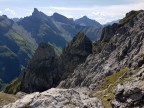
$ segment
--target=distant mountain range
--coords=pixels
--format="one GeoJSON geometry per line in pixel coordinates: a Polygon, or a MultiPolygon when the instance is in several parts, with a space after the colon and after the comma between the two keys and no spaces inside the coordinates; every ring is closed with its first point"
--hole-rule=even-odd
{"type": "Polygon", "coordinates": [[[115,20],[115,21],[108,22],[105,24],[104,25],[104,26],[111,25],[115,23],[119,23],[120,19],[119,20],[115,20]]]}
{"type": "MultiPolygon", "coordinates": [[[[95,40],[99,38],[100,36],[102,25],[99,24],[98,26],[92,26],[92,25],[87,23],[87,25],[85,26],[81,26],[80,24],[76,23],[78,21],[74,21],[64,16],[57,13],[55,13],[51,16],[48,16],[43,13],[39,11],[35,8],[34,11],[31,16],[26,17],[17,22],[19,23],[18,24],[24,27],[27,31],[31,33],[33,37],[36,41],[38,43],[45,42],[49,42],[56,45],[56,46],[60,47],[64,47],[77,33],[81,31],[86,33],[86,34],[90,39],[94,41],[95,40]]],[[[93,22],[95,20],[91,20],[87,18],[83,21],[88,20],[88,21],[85,22],[93,22]]]]}
{"type": "Polygon", "coordinates": [[[102,29],[102,25],[101,25],[97,22],[86,17],[84,21],[83,18],[82,18],[75,21],[72,19],[66,17],[55,12],[52,16],[48,16],[42,12],[41,12],[35,8],[31,16],[28,16],[24,18],[18,19],[19,18],[10,19],[6,17],[8,16],[2,15],[4,16],[0,16],[0,78],[4,83],[8,83],[13,79],[18,76],[21,69],[21,68],[26,66],[29,60],[35,51],[38,45],[42,42],[48,43],[55,47],[58,53],[60,52],[60,48],[62,48],[66,46],[73,38],[78,32],[83,32],[93,41],[94,41],[100,38],[101,33],[102,29]],[[85,27],[77,22],[85,23],[85,27]],[[95,22],[94,25],[92,25],[92,22],[95,22]]]}
{"type": "Polygon", "coordinates": [[[75,24],[77,24],[83,26],[88,26],[97,27],[98,28],[103,26],[98,22],[94,20],[88,18],[87,16],[83,16],[82,18],[75,20],[75,24]]]}
{"type": "Polygon", "coordinates": [[[34,52],[37,47],[37,43],[35,41],[31,36],[31,34],[26,31],[22,26],[20,26],[10,19],[9,19],[5,16],[0,16],[0,79],[7,83],[11,81],[14,78],[19,75],[19,73],[21,69],[21,67],[26,66],[28,61],[29,60],[31,56],[34,52]]]}

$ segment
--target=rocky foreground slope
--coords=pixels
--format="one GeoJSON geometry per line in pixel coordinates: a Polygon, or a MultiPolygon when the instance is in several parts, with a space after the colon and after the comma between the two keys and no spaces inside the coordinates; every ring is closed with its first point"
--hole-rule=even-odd
{"type": "MultiPolygon", "coordinates": [[[[80,64],[75,68],[73,73],[69,74],[66,79],[63,79],[60,83],[58,87],[65,88],[59,90],[67,93],[72,90],[71,88],[77,88],[86,87],[89,91],[89,95],[88,100],[97,97],[105,108],[140,108],[144,107],[144,85],[143,87],[144,81],[144,65],[143,67],[144,61],[144,10],[138,11],[132,11],[126,14],[125,18],[121,20],[119,24],[113,24],[112,26],[108,26],[103,29],[102,35],[100,40],[94,43],[93,48],[93,54],[89,55],[84,63],[80,64]]],[[[36,104],[43,105],[44,102],[50,99],[49,95],[45,98],[39,103],[37,98],[34,102],[36,104]]],[[[46,92],[55,91],[50,95],[55,96],[55,93],[60,89],[51,89],[46,92]]],[[[18,100],[17,102],[8,105],[7,107],[10,107],[10,105],[16,105],[20,101],[24,104],[24,101],[18,100]]],[[[93,106],[77,106],[83,108],[93,108],[93,106]]],[[[60,97],[66,96],[62,94],[60,94],[60,97]]],[[[97,105],[101,103],[95,101],[97,105]]],[[[58,106],[55,102],[53,106],[58,106]]],[[[65,98],[62,102],[66,102],[65,98]]],[[[27,105],[32,105],[31,102],[27,105]]],[[[94,107],[99,108],[98,105],[94,107]]],[[[76,52],[80,52],[77,49],[76,52]]],[[[81,88],[80,91],[84,91],[81,88]]],[[[75,105],[71,107],[76,107],[75,105]]],[[[65,106],[70,104],[66,104],[65,106]]],[[[82,54],[84,53],[79,53],[82,54]]],[[[94,101],[89,101],[92,102],[94,101]]]]}
{"type": "MultiPolygon", "coordinates": [[[[103,31],[102,36],[100,42],[96,44],[95,48],[100,47],[98,46],[102,47],[100,51],[98,53],[96,49],[96,54],[94,54],[89,56],[85,62],[76,69],[75,69],[74,73],[70,76],[65,81],[63,85],[68,88],[75,87],[81,87],[85,86],[91,89],[93,89],[92,96],[97,96],[103,103],[105,107],[111,107],[111,101],[115,98],[119,105],[121,106],[121,103],[125,103],[123,107],[123,108],[127,107],[131,108],[135,106],[140,107],[141,104],[138,104],[136,100],[135,100],[137,104],[133,105],[133,101],[129,101],[132,103],[130,107],[127,103],[127,100],[123,99],[121,100],[123,101],[118,100],[114,91],[117,85],[125,83],[130,80],[131,84],[134,81],[130,79],[139,71],[139,68],[143,65],[144,61],[143,55],[144,53],[144,11],[131,11],[131,12],[127,14],[125,18],[121,20],[119,24],[115,24],[110,27],[106,27],[103,31]]],[[[138,101],[143,101],[143,89],[142,88],[136,87],[141,90],[141,99],[138,101]]],[[[134,91],[129,94],[130,96],[135,94],[135,88],[134,91]]],[[[134,84],[130,85],[129,84],[130,91],[133,85],[134,84]]],[[[121,92],[124,93],[126,89],[125,87],[121,92]]],[[[118,107],[114,104],[113,103],[113,107],[117,108],[118,107]]],[[[125,98],[132,99],[129,96],[125,98]]],[[[122,94],[126,96],[128,96],[126,94],[122,94]]],[[[141,83],[140,79],[138,82],[141,83]]],[[[141,76],[143,73],[142,71],[141,76]]]]}
{"type": "Polygon", "coordinates": [[[79,90],[78,88],[77,90],[71,89],[60,89],[52,88],[46,91],[41,93],[37,92],[27,95],[22,99],[18,100],[14,103],[11,103],[1,108],[103,108],[102,104],[99,101],[96,97],[93,97],[91,98],[90,99],[88,90],[83,88],[84,89],[79,90]]]}

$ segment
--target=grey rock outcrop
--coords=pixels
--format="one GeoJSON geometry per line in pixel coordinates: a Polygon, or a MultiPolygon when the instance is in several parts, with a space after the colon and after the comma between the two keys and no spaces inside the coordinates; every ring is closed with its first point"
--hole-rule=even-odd
{"type": "Polygon", "coordinates": [[[111,105],[112,103],[113,108],[143,108],[144,104],[144,83],[143,79],[144,69],[142,66],[142,70],[141,68],[138,73],[131,78],[131,80],[123,84],[119,84],[116,88],[115,93],[115,98],[112,102],[111,105]]]}
{"type": "MultiPolygon", "coordinates": [[[[139,80],[143,78],[143,77],[137,80],[133,79],[126,83],[127,80],[131,78],[136,71],[137,70],[144,64],[143,51],[144,53],[144,22],[144,11],[133,11],[126,15],[126,17],[122,20],[120,21],[121,23],[111,26],[115,26],[116,29],[110,30],[106,29],[103,34],[101,40],[95,45],[97,46],[101,45],[101,49],[100,50],[96,49],[96,53],[89,55],[84,63],[80,65],[75,69],[73,74],[66,79],[63,83],[64,87],[68,88],[75,87],[87,87],[91,89],[97,94],[99,98],[103,103],[105,107],[110,107],[110,103],[113,102],[113,107],[116,108],[133,108],[137,107],[141,108],[144,106],[143,103],[143,82],[139,80]],[[123,84],[118,86],[118,92],[117,90],[115,94],[112,93],[114,89],[117,84],[121,84],[122,83],[123,84]],[[124,69],[122,74],[121,75],[118,73],[122,73],[121,69],[124,69]],[[111,101],[114,97],[116,101],[111,101]],[[115,76],[116,74],[121,76],[115,76]],[[127,67],[129,71],[126,70],[127,67]],[[123,77],[127,77],[127,79],[125,78],[123,77]],[[104,42],[106,43],[101,43],[104,42]],[[106,88],[108,89],[103,89],[106,88]]],[[[111,29],[114,27],[109,27],[107,28],[111,29]]],[[[143,74],[139,74],[139,76],[143,76],[143,74]]]]}
{"type": "Polygon", "coordinates": [[[37,92],[27,95],[23,98],[19,100],[18,99],[15,103],[11,103],[5,106],[1,107],[2,108],[34,108],[103,108],[102,104],[99,101],[96,97],[92,98],[89,97],[89,91],[88,93],[87,89],[77,89],[79,90],[71,89],[57,89],[53,88],[41,93],[37,92]]]}
{"type": "Polygon", "coordinates": [[[115,33],[118,28],[118,24],[116,23],[114,23],[114,24],[110,26],[110,25],[107,26],[103,28],[101,36],[100,41],[105,42],[109,42],[112,37],[113,37],[115,33]]]}
{"type": "MultiPolygon", "coordinates": [[[[124,25],[117,28],[117,30],[115,30],[114,37],[112,32],[109,34],[112,37],[109,42],[104,45],[101,51],[101,53],[89,55],[86,61],[86,62],[81,65],[76,69],[75,70],[72,76],[68,77],[68,78],[65,82],[65,87],[69,87],[86,86],[93,89],[100,85],[99,81],[106,77],[107,76],[112,74],[125,67],[129,67],[129,63],[130,64],[135,61],[134,60],[135,56],[140,54],[143,53],[143,48],[144,32],[142,28],[140,28],[144,26],[144,23],[142,23],[144,20],[144,11],[139,11],[139,14],[135,15],[131,20],[131,22],[129,22],[125,23],[124,25]],[[130,23],[133,22],[133,25],[130,23]]],[[[109,32],[105,32],[108,33],[110,33],[109,32]]],[[[105,35],[109,36],[108,35],[108,34],[105,35]]]]}

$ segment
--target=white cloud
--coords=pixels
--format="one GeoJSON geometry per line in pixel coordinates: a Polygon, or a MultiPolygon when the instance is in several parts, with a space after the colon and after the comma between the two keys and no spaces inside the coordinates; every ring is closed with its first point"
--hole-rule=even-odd
{"type": "Polygon", "coordinates": [[[56,10],[60,10],[73,11],[78,11],[76,10],[82,11],[85,9],[83,8],[73,8],[61,7],[55,7],[51,6],[53,7],[48,7],[48,8],[56,10]]]}
{"type": "Polygon", "coordinates": [[[80,18],[82,16],[86,15],[90,18],[94,19],[104,24],[104,23],[119,19],[124,17],[126,13],[132,10],[137,10],[144,9],[144,2],[137,2],[139,3],[131,4],[116,5],[106,6],[102,6],[86,7],[76,7],[78,8],[72,7],[40,7],[39,9],[45,13],[47,13],[49,16],[50,14],[51,13],[57,12],[64,15],[68,17],[71,16],[73,16],[73,18],[80,18]],[[49,11],[50,13],[48,13],[49,11]]]}
{"type": "Polygon", "coordinates": [[[25,16],[31,15],[33,11],[34,10],[28,9],[22,9],[22,10],[25,14],[25,16]]]}
{"type": "Polygon", "coordinates": [[[2,14],[2,11],[0,11],[0,14],[2,14]]]}
{"type": "Polygon", "coordinates": [[[4,9],[4,14],[12,14],[14,17],[16,14],[17,13],[13,10],[9,8],[5,8],[7,9],[4,9]]]}
{"type": "MultiPolygon", "coordinates": [[[[73,7],[63,6],[65,7],[56,6],[38,7],[36,8],[41,11],[48,15],[52,15],[55,11],[56,12],[63,15],[69,17],[67,18],[72,18],[76,19],[81,17],[85,15],[87,15],[89,18],[94,19],[103,24],[107,22],[108,22],[119,19],[124,17],[126,13],[132,10],[137,10],[144,9],[144,2],[143,0],[139,0],[137,3],[127,4],[118,5],[114,5],[96,6],[91,7],[87,6],[83,7],[79,6],[80,7],[71,6],[73,7]]],[[[20,8],[14,7],[16,8],[11,8],[1,9],[2,11],[0,13],[8,15],[8,17],[12,18],[13,17],[22,17],[31,15],[33,11],[33,9],[32,7],[28,8],[20,8]]]]}

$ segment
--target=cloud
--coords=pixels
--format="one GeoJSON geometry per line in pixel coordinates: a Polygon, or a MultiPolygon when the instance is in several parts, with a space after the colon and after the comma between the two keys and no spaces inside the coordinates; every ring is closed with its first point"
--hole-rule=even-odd
{"type": "Polygon", "coordinates": [[[22,9],[22,10],[26,15],[27,17],[27,15],[31,15],[33,11],[32,9],[22,9]]]}
{"type": "Polygon", "coordinates": [[[13,10],[9,8],[5,8],[7,9],[4,9],[4,14],[12,14],[14,17],[16,14],[17,13],[13,10]]]}
{"type": "Polygon", "coordinates": [[[103,24],[107,22],[110,22],[111,21],[120,19],[124,17],[126,13],[132,10],[137,10],[144,9],[144,2],[140,2],[142,0],[138,0],[140,1],[137,3],[127,4],[118,5],[102,6],[85,7],[40,7],[39,9],[43,12],[48,14],[49,16],[50,14],[48,12],[52,13],[57,12],[68,17],[71,16],[73,16],[73,18],[80,18],[82,16],[87,15],[88,17],[96,20],[103,24]]]}
{"type": "Polygon", "coordinates": [[[0,11],[0,14],[2,14],[2,11],[0,11]]]}
{"type": "MultiPolygon", "coordinates": [[[[144,1],[142,0],[138,0],[137,4],[135,1],[136,0],[128,0],[132,2],[127,4],[113,5],[102,5],[84,6],[66,6],[68,5],[62,6],[55,6],[57,5],[48,6],[40,7],[42,6],[37,7],[38,9],[39,10],[50,16],[51,15],[55,12],[56,12],[65,16],[69,18],[73,18],[76,19],[81,17],[85,15],[87,15],[89,18],[94,19],[103,24],[107,22],[108,22],[120,19],[124,17],[126,13],[132,10],[137,10],[144,9],[144,1]]],[[[8,15],[8,17],[12,18],[13,17],[23,17],[31,15],[33,11],[33,7],[27,7],[29,8],[23,7],[25,8],[19,7],[11,7],[9,8],[3,9],[3,10],[0,8],[2,11],[2,13],[8,15]]]]}
{"type": "Polygon", "coordinates": [[[83,8],[74,8],[62,7],[55,7],[52,6],[48,7],[48,8],[56,10],[61,10],[74,11],[78,11],[76,10],[82,11],[85,9],[83,8]]]}

